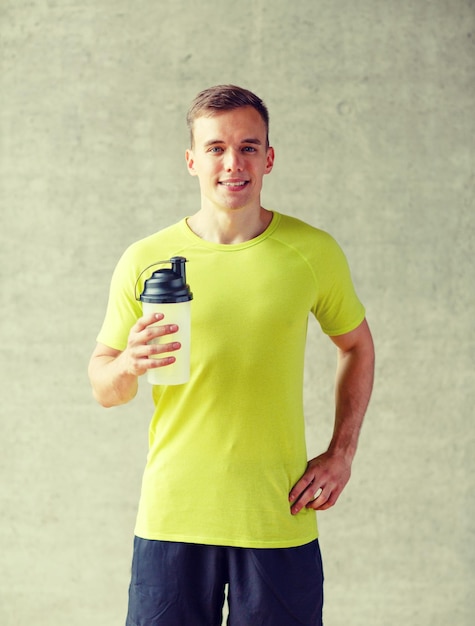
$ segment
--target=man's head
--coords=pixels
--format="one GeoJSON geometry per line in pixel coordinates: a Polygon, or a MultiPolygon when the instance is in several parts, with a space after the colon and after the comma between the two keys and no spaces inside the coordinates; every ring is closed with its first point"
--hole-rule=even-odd
{"type": "Polygon", "coordinates": [[[259,114],[265,123],[267,134],[267,148],[269,145],[269,114],[266,106],[260,98],[250,91],[240,87],[232,85],[218,85],[202,91],[195,98],[191,104],[187,114],[187,122],[190,133],[191,148],[194,143],[193,129],[195,120],[202,116],[206,116],[210,117],[220,112],[227,111],[243,107],[253,107],[259,114]]]}

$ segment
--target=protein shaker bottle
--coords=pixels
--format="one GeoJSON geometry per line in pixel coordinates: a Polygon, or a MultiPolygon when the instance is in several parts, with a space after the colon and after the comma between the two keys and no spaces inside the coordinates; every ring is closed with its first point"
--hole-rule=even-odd
{"type": "Polygon", "coordinates": [[[177,324],[179,329],[176,333],[157,338],[150,342],[156,344],[177,341],[181,342],[181,349],[172,353],[161,353],[150,358],[162,358],[168,354],[172,354],[176,360],[173,364],[149,370],[146,377],[150,383],[156,385],[176,385],[185,383],[189,380],[190,374],[191,312],[191,301],[193,296],[186,282],[185,258],[177,256],[162,264],[170,263],[172,268],[162,268],[153,272],[152,276],[145,281],[144,289],[140,297],[143,307],[144,315],[156,312],[164,314],[164,319],[160,320],[156,325],[169,324],[177,324]]]}

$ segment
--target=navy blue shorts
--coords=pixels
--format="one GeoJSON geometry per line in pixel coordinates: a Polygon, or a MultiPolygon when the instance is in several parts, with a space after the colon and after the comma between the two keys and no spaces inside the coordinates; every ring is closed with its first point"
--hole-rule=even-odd
{"type": "Polygon", "coordinates": [[[221,626],[226,583],[228,587],[229,626],[322,626],[323,584],[322,562],[318,540],[296,548],[262,549],[238,548],[146,540],[135,537],[127,621],[125,626],[221,626]]]}

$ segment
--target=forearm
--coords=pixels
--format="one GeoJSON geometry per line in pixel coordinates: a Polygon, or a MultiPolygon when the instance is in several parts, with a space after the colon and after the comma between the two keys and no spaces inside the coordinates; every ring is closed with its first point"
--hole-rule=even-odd
{"type": "Polygon", "coordinates": [[[107,408],[127,403],[135,397],[138,389],[138,377],[128,372],[124,366],[120,355],[113,357],[106,355],[96,356],[91,360],[89,367],[89,376],[93,391],[93,395],[99,404],[107,408]]]}
{"type": "Polygon", "coordinates": [[[336,381],[336,402],[334,430],[330,445],[327,451],[308,462],[306,471],[290,492],[291,513],[295,515],[305,507],[323,511],[333,506],[350,478],[352,461],[356,452],[359,435],[372,390],[374,371],[374,349],[370,331],[365,319],[358,328],[349,333],[331,338],[338,348],[338,361],[336,381]]]}
{"type": "Polygon", "coordinates": [[[372,340],[370,339],[362,345],[357,346],[347,351],[338,350],[338,361],[335,392],[335,421],[333,435],[328,452],[342,454],[351,462],[356,452],[359,436],[372,391],[374,374],[374,352],[372,340]]]}

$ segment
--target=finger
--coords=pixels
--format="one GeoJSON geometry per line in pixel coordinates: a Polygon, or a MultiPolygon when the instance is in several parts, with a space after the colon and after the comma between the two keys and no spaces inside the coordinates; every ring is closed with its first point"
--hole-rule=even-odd
{"type": "Polygon", "coordinates": [[[323,488],[319,487],[315,492],[311,498],[305,505],[306,508],[311,508],[315,510],[320,509],[324,506],[331,494],[331,492],[327,489],[324,490],[323,488]]]}
{"type": "Polygon", "coordinates": [[[146,344],[140,344],[132,348],[130,352],[133,359],[139,360],[148,359],[157,355],[178,350],[182,347],[180,342],[160,343],[154,341],[146,344]]]}
{"type": "Polygon", "coordinates": [[[146,326],[139,332],[131,332],[129,339],[129,346],[141,346],[153,342],[161,337],[178,332],[179,327],[175,324],[167,324],[165,325],[160,325],[154,326],[150,325],[146,326]]]}
{"type": "Polygon", "coordinates": [[[150,351],[140,355],[136,355],[132,360],[131,370],[138,376],[142,375],[149,370],[173,364],[176,360],[176,357],[169,353],[181,349],[181,344],[174,342],[176,343],[159,346],[145,346],[150,349],[150,351]],[[158,348],[160,352],[155,351],[158,348]]]}
{"type": "Polygon", "coordinates": [[[171,342],[173,343],[161,344],[153,344],[149,346],[152,350],[151,354],[147,360],[147,369],[152,369],[172,364],[176,361],[175,357],[171,355],[167,356],[160,356],[161,354],[168,353],[181,349],[181,343],[177,342],[171,342]]]}
{"type": "Polygon", "coordinates": [[[138,333],[142,331],[147,327],[151,325],[164,319],[164,314],[160,313],[152,313],[138,319],[136,323],[133,327],[132,330],[138,333]]]}
{"type": "Polygon", "coordinates": [[[306,473],[300,479],[294,486],[289,494],[289,502],[296,502],[310,486],[314,481],[314,477],[306,473]]]}
{"type": "Polygon", "coordinates": [[[306,505],[308,509],[309,507],[317,511],[323,511],[328,509],[334,506],[338,499],[341,492],[335,489],[329,492],[328,495],[323,492],[315,499],[306,505]]]}
{"type": "Polygon", "coordinates": [[[148,348],[147,353],[147,357],[158,358],[156,355],[160,355],[164,353],[172,352],[181,349],[181,342],[172,342],[170,343],[157,343],[149,344],[144,348],[148,348]]]}
{"type": "Polygon", "coordinates": [[[322,492],[322,488],[316,486],[316,482],[310,482],[307,487],[298,497],[298,498],[292,506],[291,504],[291,513],[295,515],[296,514],[305,507],[314,502],[318,499],[323,500],[322,492]]]}
{"type": "Polygon", "coordinates": [[[130,342],[126,351],[127,357],[129,363],[128,370],[136,376],[140,376],[147,372],[148,370],[172,364],[177,360],[171,353],[181,348],[181,342],[160,343],[153,341],[149,343],[136,343],[130,342]]]}
{"type": "Polygon", "coordinates": [[[154,341],[164,336],[178,332],[178,326],[175,324],[165,324],[167,325],[148,326],[140,333],[141,337],[141,344],[144,341],[149,342],[154,341]]]}
{"type": "Polygon", "coordinates": [[[177,359],[173,356],[166,356],[168,357],[154,358],[148,359],[146,369],[153,369],[173,364],[177,359]]]}

